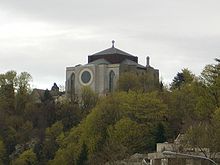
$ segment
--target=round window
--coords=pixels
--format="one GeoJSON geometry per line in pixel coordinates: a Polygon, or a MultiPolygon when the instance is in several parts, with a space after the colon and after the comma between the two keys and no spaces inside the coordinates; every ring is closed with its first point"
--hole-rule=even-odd
{"type": "Polygon", "coordinates": [[[82,82],[86,84],[90,82],[89,81],[91,80],[91,75],[89,71],[84,71],[81,76],[81,78],[82,82]]]}

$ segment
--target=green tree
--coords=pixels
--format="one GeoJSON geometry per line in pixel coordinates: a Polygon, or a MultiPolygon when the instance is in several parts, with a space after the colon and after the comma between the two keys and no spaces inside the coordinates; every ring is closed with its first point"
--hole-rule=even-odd
{"type": "Polygon", "coordinates": [[[17,83],[16,78],[17,73],[14,71],[9,71],[4,74],[0,74],[0,110],[3,111],[8,114],[12,114],[14,113],[15,97],[15,88],[17,83]]]}
{"type": "Polygon", "coordinates": [[[162,93],[164,102],[168,105],[169,114],[167,120],[168,118],[168,125],[169,133],[168,137],[173,138],[175,138],[180,132],[184,132],[188,127],[199,120],[199,111],[198,99],[199,101],[201,95],[197,93],[199,93],[200,89],[199,89],[201,84],[200,83],[197,78],[192,72],[187,69],[182,69],[182,72],[178,73],[176,77],[175,76],[173,82],[171,85],[171,91],[165,91],[162,93]]]}
{"type": "Polygon", "coordinates": [[[215,157],[216,153],[218,152],[220,148],[219,143],[219,134],[216,133],[216,131],[213,126],[208,123],[201,122],[189,127],[189,128],[186,132],[183,143],[185,146],[186,147],[194,148],[194,150],[198,152],[198,151],[204,153],[202,154],[206,157],[212,158],[210,157],[215,157]]]}
{"type": "Polygon", "coordinates": [[[30,90],[30,82],[32,79],[31,75],[29,73],[25,72],[21,72],[20,75],[17,76],[17,83],[18,85],[16,97],[16,110],[18,113],[22,113],[24,111],[26,103],[28,102],[30,90]]]}
{"type": "Polygon", "coordinates": [[[55,155],[55,157],[53,160],[49,161],[49,164],[53,165],[57,165],[61,164],[66,165],[72,164],[76,164],[77,161],[79,156],[82,149],[81,140],[82,139],[81,137],[83,129],[83,125],[82,124],[77,127],[73,127],[70,131],[59,144],[60,148],[58,150],[55,155]]]}
{"type": "Polygon", "coordinates": [[[50,164],[60,164],[57,162],[63,162],[63,164],[77,164],[80,160],[84,160],[88,158],[87,164],[104,164],[105,162],[123,158],[129,154],[136,152],[144,152],[152,150],[155,144],[155,141],[152,129],[155,129],[155,127],[159,121],[164,121],[165,119],[167,108],[159,99],[157,93],[148,93],[126,92],[117,92],[101,99],[98,103],[80,124],[71,129],[69,133],[61,137],[59,144],[60,147],[56,153],[54,159],[50,161],[50,164]],[[84,144],[87,147],[83,147],[84,144]]]}
{"type": "Polygon", "coordinates": [[[157,92],[146,93],[132,92],[133,91],[126,93],[123,92],[117,93],[112,97],[115,97],[120,102],[119,105],[119,110],[134,121],[144,124],[148,124],[152,126],[158,122],[163,121],[166,119],[167,113],[167,106],[160,99],[157,92]]]}
{"type": "Polygon", "coordinates": [[[44,93],[44,97],[43,101],[45,102],[49,102],[52,101],[52,97],[49,90],[47,88],[44,93]]]}
{"type": "Polygon", "coordinates": [[[180,91],[181,86],[185,85],[183,84],[188,84],[192,83],[195,78],[195,77],[190,70],[186,69],[182,69],[182,71],[177,73],[177,74],[174,78],[172,83],[171,84],[171,89],[179,89],[180,91]]]}
{"type": "Polygon", "coordinates": [[[8,128],[3,131],[3,135],[2,136],[5,146],[7,154],[8,155],[9,155],[14,151],[15,147],[16,143],[17,145],[17,141],[16,137],[17,133],[15,129],[14,128],[9,126],[8,128]]]}
{"type": "Polygon", "coordinates": [[[77,125],[80,121],[82,116],[81,113],[79,106],[80,105],[70,102],[69,102],[65,101],[67,102],[57,103],[55,109],[56,107],[56,120],[61,121],[62,121],[64,127],[64,131],[71,129],[72,127],[77,125]]]}
{"type": "Polygon", "coordinates": [[[79,155],[77,160],[76,161],[76,165],[86,165],[87,164],[88,156],[88,149],[85,143],[83,143],[82,146],[81,151],[79,155]]]}
{"type": "Polygon", "coordinates": [[[80,106],[81,104],[81,109],[84,111],[88,111],[92,109],[94,107],[95,107],[96,104],[98,100],[98,95],[88,86],[84,86],[81,90],[81,101],[80,106]]]}
{"type": "Polygon", "coordinates": [[[220,151],[220,140],[219,142],[220,136],[220,108],[216,109],[213,115],[212,120],[211,126],[212,128],[212,133],[215,135],[211,137],[213,138],[212,141],[208,141],[211,142],[212,146],[211,144],[211,151],[214,153],[216,153],[220,151]]]}
{"type": "Polygon", "coordinates": [[[175,76],[171,85],[171,87],[175,89],[175,88],[180,89],[180,87],[183,83],[185,80],[184,81],[184,77],[183,73],[179,73],[179,71],[176,76],[175,76]]]}
{"type": "Polygon", "coordinates": [[[211,64],[206,66],[202,72],[201,77],[202,81],[206,88],[208,93],[209,93],[211,98],[212,98],[214,106],[215,105],[218,109],[220,106],[220,63],[217,59],[217,64],[215,64],[211,65],[211,64]]]}
{"type": "Polygon", "coordinates": [[[5,146],[2,140],[0,138],[0,165],[3,165],[6,159],[6,151],[5,146]]]}
{"type": "Polygon", "coordinates": [[[131,72],[124,72],[124,73],[120,75],[118,82],[118,87],[120,91],[124,91],[128,92],[130,90],[139,90],[141,88],[141,84],[138,78],[138,77],[135,73],[131,72]]]}
{"type": "Polygon", "coordinates": [[[190,86],[184,86],[180,89],[182,90],[176,90],[171,93],[171,102],[169,106],[169,114],[168,118],[172,125],[176,127],[177,125],[178,134],[180,130],[183,131],[190,125],[194,122],[197,116],[196,112],[197,98],[197,94],[196,94],[194,89],[193,86],[189,85],[190,86]]]}
{"type": "Polygon", "coordinates": [[[146,151],[148,138],[149,134],[150,134],[147,126],[139,124],[136,122],[128,118],[123,118],[117,122],[113,127],[111,125],[109,128],[109,135],[110,139],[109,140],[116,143],[117,144],[121,144],[125,147],[127,148],[127,153],[132,154],[137,152],[141,152],[146,151]]]}
{"type": "Polygon", "coordinates": [[[16,160],[12,161],[12,165],[37,165],[37,161],[36,154],[32,151],[34,150],[31,149],[24,151],[16,160]]]}
{"type": "Polygon", "coordinates": [[[17,140],[20,144],[23,143],[24,143],[30,140],[33,136],[32,133],[33,135],[33,127],[32,122],[28,121],[26,121],[26,123],[25,121],[19,129],[18,128],[17,135],[17,140]]]}
{"type": "Polygon", "coordinates": [[[162,143],[166,141],[165,129],[163,124],[162,123],[158,123],[155,129],[155,134],[154,132],[155,136],[155,142],[158,143],[162,143]]]}
{"type": "Polygon", "coordinates": [[[45,138],[44,142],[43,143],[43,152],[42,150],[44,157],[45,155],[46,160],[49,160],[54,158],[55,153],[58,149],[59,145],[58,146],[57,140],[58,136],[63,132],[63,126],[62,122],[59,121],[59,122],[54,123],[52,126],[46,129],[45,138]]]}

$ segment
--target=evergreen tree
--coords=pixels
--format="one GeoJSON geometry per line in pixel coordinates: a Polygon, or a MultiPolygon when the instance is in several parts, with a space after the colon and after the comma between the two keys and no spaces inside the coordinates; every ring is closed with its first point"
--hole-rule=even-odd
{"type": "Polygon", "coordinates": [[[76,165],[86,165],[88,160],[88,149],[85,143],[83,143],[81,151],[78,158],[76,162],[76,165]]]}
{"type": "Polygon", "coordinates": [[[166,139],[164,126],[160,121],[159,125],[158,123],[155,131],[155,139],[156,143],[162,143],[166,141],[166,139]]]}

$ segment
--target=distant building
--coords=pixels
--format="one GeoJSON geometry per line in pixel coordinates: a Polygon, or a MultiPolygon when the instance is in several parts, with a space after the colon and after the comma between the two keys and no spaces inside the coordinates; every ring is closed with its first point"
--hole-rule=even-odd
{"type": "Polygon", "coordinates": [[[147,62],[146,66],[141,66],[143,65],[138,64],[138,57],[125,52],[119,49],[115,48],[113,40],[112,42],[112,47],[94,54],[88,56],[88,63],[84,65],[77,65],[73,67],[66,67],[66,84],[65,88],[67,96],[71,97],[79,97],[82,86],[88,86],[94,91],[100,95],[104,95],[115,90],[117,85],[117,81],[122,73],[130,71],[134,72],[137,74],[149,74],[145,76],[153,76],[153,81],[157,83],[154,84],[159,84],[159,70],[155,69],[150,66],[150,60],[147,56],[147,62]]]}
{"type": "Polygon", "coordinates": [[[35,103],[41,103],[49,99],[55,101],[59,98],[57,97],[60,97],[63,93],[59,91],[59,88],[55,82],[54,84],[51,89],[52,90],[45,89],[47,90],[39,89],[36,88],[34,89],[33,90],[31,94],[32,98],[35,103]]]}

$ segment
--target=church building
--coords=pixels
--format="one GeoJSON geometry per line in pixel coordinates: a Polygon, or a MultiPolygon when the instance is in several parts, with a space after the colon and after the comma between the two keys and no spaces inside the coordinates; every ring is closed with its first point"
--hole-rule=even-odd
{"type": "Polygon", "coordinates": [[[125,52],[119,49],[115,48],[113,40],[112,43],[112,47],[99,52],[88,56],[88,63],[84,65],[77,65],[73,67],[66,67],[66,95],[72,98],[79,97],[82,87],[89,86],[92,90],[100,95],[105,95],[110,92],[116,90],[118,81],[120,76],[125,72],[133,72],[138,75],[144,75],[153,77],[152,81],[157,83],[153,84],[159,84],[159,70],[155,69],[150,66],[150,61],[149,57],[145,58],[147,59],[146,66],[141,66],[143,65],[138,64],[138,57],[125,52]]]}

